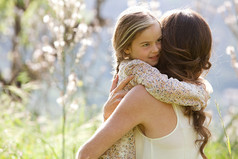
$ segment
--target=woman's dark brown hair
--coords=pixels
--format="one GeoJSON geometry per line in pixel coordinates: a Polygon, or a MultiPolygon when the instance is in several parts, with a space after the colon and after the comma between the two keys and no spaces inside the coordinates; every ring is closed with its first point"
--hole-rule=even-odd
{"type": "MultiPolygon", "coordinates": [[[[163,36],[162,39],[162,49],[160,55],[159,61],[157,67],[162,73],[166,74],[170,77],[176,78],[181,81],[185,81],[193,83],[202,84],[199,82],[199,78],[204,70],[209,70],[211,64],[209,61],[211,55],[212,37],[210,29],[208,25],[204,19],[197,13],[189,9],[181,10],[172,11],[167,14],[161,19],[162,31],[163,36]]],[[[193,124],[196,131],[199,135],[199,139],[195,141],[200,145],[200,152],[203,158],[207,158],[204,152],[204,148],[207,143],[209,138],[211,135],[210,131],[204,126],[206,118],[206,115],[203,109],[199,111],[194,111],[189,107],[185,107],[185,115],[191,116],[193,119],[193,124]]]]}

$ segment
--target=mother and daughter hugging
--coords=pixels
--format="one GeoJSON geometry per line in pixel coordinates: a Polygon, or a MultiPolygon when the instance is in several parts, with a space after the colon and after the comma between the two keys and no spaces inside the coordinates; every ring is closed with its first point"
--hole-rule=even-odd
{"type": "Polygon", "coordinates": [[[115,53],[116,62],[114,79],[111,88],[111,92],[103,110],[104,122],[91,138],[83,145],[79,149],[76,158],[81,159],[160,159],[207,159],[204,149],[211,135],[206,123],[206,118],[210,117],[205,111],[211,88],[210,84],[202,77],[207,73],[211,66],[210,59],[211,55],[212,39],[211,31],[207,23],[202,16],[190,9],[174,10],[168,12],[162,16],[159,21],[148,9],[140,6],[136,6],[127,9],[121,13],[116,23],[112,39],[112,43],[115,53]]]}

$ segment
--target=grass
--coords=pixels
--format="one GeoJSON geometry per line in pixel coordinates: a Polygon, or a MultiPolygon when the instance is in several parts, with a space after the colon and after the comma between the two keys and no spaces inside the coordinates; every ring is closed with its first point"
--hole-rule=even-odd
{"type": "MultiPolygon", "coordinates": [[[[62,144],[61,123],[61,119],[52,119],[46,116],[35,116],[24,108],[24,105],[18,103],[6,102],[5,98],[5,103],[0,115],[0,158],[3,159],[61,159],[62,144]]],[[[85,112],[87,111],[83,106],[75,112],[68,112],[66,127],[65,159],[74,159],[78,149],[85,141],[91,137],[101,123],[100,114],[94,117],[90,120],[86,120],[85,112]]],[[[222,124],[223,129],[218,132],[213,132],[213,138],[206,148],[205,151],[209,159],[234,159],[238,158],[237,145],[237,138],[234,137],[229,140],[223,121],[222,124]],[[223,135],[224,132],[225,136],[224,140],[219,140],[219,136],[223,135]]],[[[218,113],[221,114],[218,106],[218,113]]]]}
{"type": "MultiPolygon", "coordinates": [[[[52,119],[46,116],[36,116],[28,111],[23,104],[16,102],[11,101],[7,96],[2,95],[0,98],[0,102],[5,104],[1,108],[2,110],[0,114],[0,158],[3,159],[61,159],[62,143],[62,135],[61,131],[62,127],[60,119],[52,119]]],[[[77,151],[80,146],[94,133],[100,124],[100,119],[96,116],[91,120],[87,120],[83,112],[91,110],[85,110],[83,105],[81,108],[75,111],[68,112],[66,127],[66,133],[65,140],[66,138],[65,149],[65,159],[74,159],[77,151]]]]}
{"type": "MultiPolygon", "coordinates": [[[[26,121],[24,120],[16,122],[15,123],[15,119],[10,121],[6,122],[1,121],[0,144],[0,158],[3,159],[15,158],[34,159],[57,159],[61,158],[60,153],[61,155],[61,130],[58,121],[52,121],[48,120],[43,123],[39,123],[36,121],[26,121]]],[[[90,122],[89,120],[87,124],[77,125],[73,124],[69,124],[66,130],[66,153],[65,151],[66,157],[64,158],[70,159],[74,157],[80,145],[84,143],[95,131],[100,122],[95,120],[90,122]]]]}
{"type": "Polygon", "coordinates": [[[221,123],[224,133],[224,135],[226,138],[226,146],[228,151],[229,157],[231,159],[232,159],[231,147],[230,140],[230,139],[225,128],[225,126],[221,113],[219,105],[217,102],[215,102],[217,110],[218,110],[218,112],[221,123]]]}

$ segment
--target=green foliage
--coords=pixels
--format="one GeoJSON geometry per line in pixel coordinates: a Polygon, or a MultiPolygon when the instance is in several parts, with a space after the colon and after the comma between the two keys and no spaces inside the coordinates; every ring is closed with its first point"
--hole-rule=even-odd
{"type": "Polygon", "coordinates": [[[210,142],[207,146],[205,152],[208,158],[211,159],[215,158],[218,159],[227,159],[228,157],[227,148],[225,144],[217,142],[210,142]]]}
{"type": "Polygon", "coordinates": [[[234,159],[238,158],[238,154],[237,149],[235,150],[231,145],[232,156],[230,156],[229,151],[228,153],[227,148],[226,141],[221,142],[217,140],[213,141],[211,141],[207,146],[205,150],[205,154],[207,155],[208,159],[234,159]]]}
{"type": "MultiPolygon", "coordinates": [[[[0,115],[0,158],[3,159],[15,158],[24,159],[37,159],[42,158],[47,159],[57,159],[61,158],[61,143],[62,139],[61,128],[61,121],[57,119],[52,119],[46,116],[36,116],[32,113],[27,110],[25,105],[21,103],[17,102],[13,102],[5,93],[0,96],[0,102],[4,101],[2,106],[2,110],[4,110],[0,115]]],[[[85,106],[83,103],[79,103],[82,104],[78,110],[72,111],[67,112],[68,116],[66,130],[66,147],[65,158],[70,159],[74,158],[79,147],[93,134],[100,124],[100,120],[98,116],[95,117],[89,121],[84,117],[84,112],[89,110],[85,110],[85,106]]]]}
{"type": "Polygon", "coordinates": [[[9,22],[10,24],[9,20],[5,20],[9,17],[13,15],[13,5],[12,0],[7,0],[9,1],[4,0],[0,0],[0,11],[1,9],[0,15],[1,19],[0,26],[0,33],[5,33],[8,28],[9,22]]]}
{"type": "Polygon", "coordinates": [[[216,103],[216,105],[218,112],[221,122],[223,130],[224,130],[224,134],[226,138],[226,142],[228,150],[228,152],[231,159],[232,154],[231,153],[231,146],[229,136],[228,136],[225,128],[224,121],[223,121],[220,109],[218,103],[216,103]]]}
{"type": "MultiPolygon", "coordinates": [[[[18,102],[13,102],[9,96],[3,93],[2,93],[0,97],[2,112],[0,115],[0,158],[3,159],[15,158],[24,159],[37,159],[42,158],[47,159],[60,159],[62,135],[61,130],[61,121],[57,119],[52,119],[46,115],[42,116],[36,116],[26,109],[26,105],[18,102]]],[[[77,110],[71,110],[67,105],[67,115],[66,134],[65,138],[66,140],[65,146],[66,146],[65,158],[70,159],[74,159],[74,158],[79,147],[88,139],[92,136],[101,123],[101,114],[92,118],[91,120],[87,120],[92,116],[87,117],[86,112],[95,112],[99,111],[94,107],[85,106],[85,102],[81,101],[77,110]]],[[[205,152],[209,159],[229,159],[229,153],[227,150],[226,140],[222,141],[219,141],[218,132],[213,132],[213,140],[206,146],[205,152]]],[[[238,153],[231,143],[232,159],[238,158],[238,153]]]]}
{"type": "Polygon", "coordinates": [[[30,82],[30,78],[27,72],[20,72],[17,78],[17,81],[21,82],[23,84],[30,82]]]}
{"type": "Polygon", "coordinates": [[[212,140],[207,146],[205,150],[205,152],[207,155],[209,159],[214,159],[212,158],[221,159],[234,159],[238,158],[238,154],[237,147],[238,146],[237,141],[237,135],[234,135],[230,133],[228,135],[228,130],[232,129],[230,130],[236,129],[236,127],[233,128],[233,123],[237,118],[237,116],[238,114],[233,114],[229,123],[225,125],[224,122],[221,112],[219,104],[215,101],[215,102],[220,120],[221,129],[221,133],[215,132],[214,133],[212,137],[213,138],[212,140]]]}

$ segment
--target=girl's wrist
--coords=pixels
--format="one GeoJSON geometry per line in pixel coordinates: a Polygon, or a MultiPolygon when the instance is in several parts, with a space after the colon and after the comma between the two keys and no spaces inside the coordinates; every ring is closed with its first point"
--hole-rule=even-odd
{"type": "Polygon", "coordinates": [[[110,116],[106,113],[103,113],[103,121],[106,121],[109,117],[110,116]]]}

